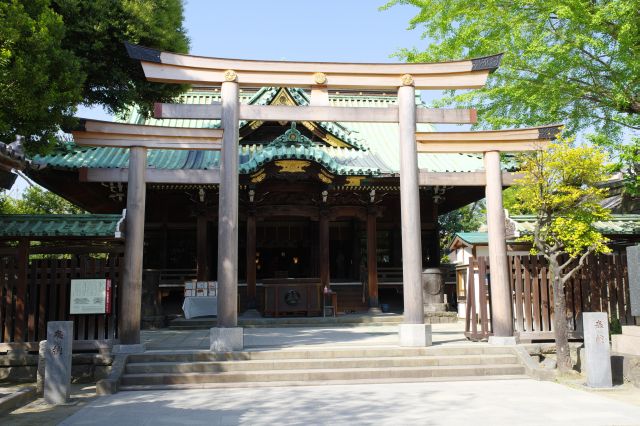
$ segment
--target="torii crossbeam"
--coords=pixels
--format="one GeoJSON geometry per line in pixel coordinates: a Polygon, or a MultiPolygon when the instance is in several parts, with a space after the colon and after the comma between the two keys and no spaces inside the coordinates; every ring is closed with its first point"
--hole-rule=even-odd
{"type": "Polygon", "coordinates": [[[148,80],[167,83],[206,84],[216,85],[231,81],[246,87],[257,87],[270,86],[307,88],[320,85],[330,87],[364,89],[394,89],[403,85],[412,85],[419,89],[471,89],[483,87],[490,72],[494,71],[500,64],[502,54],[472,59],[437,63],[346,63],[243,60],[205,57],[167,52],[126,43],[130,58],[139,59],[148,80]]]}

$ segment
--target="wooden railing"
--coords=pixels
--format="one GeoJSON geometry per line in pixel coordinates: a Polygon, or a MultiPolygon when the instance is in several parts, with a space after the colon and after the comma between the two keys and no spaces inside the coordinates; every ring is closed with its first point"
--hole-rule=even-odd
{"type": "Polygon", "coordinates": [[[379,285],[392,284],[402,284],[403,280],[403,271],[402,267],[377,267],[378,277],[378,281],[379,285]]]}
{"type": "Polygon", "coordinates": [[[465,325],[465,335],[472,340],[482,340],[488,338],[492,331],[490,316],[491,308],[490,303],[490,283],[488,277],[488,265],[487,258],[483,257],[470,259],[467,273],[465,325]]]}
{"type": "MultiPolygon", "coordinates": [[[[633,320],[630,310],[626,255],[619,253],[607,255],[593,255],[588,258],[584,267],[565,285],[566,313],[570,338],[578,339],[582,338],[581,314],[588,311],[607,312],[611,319],[618,319],[621,324],[631,324],[633,320]]],[[[512,312],[515,334],[522,340],[550,340],[554,339],[553,328],[554,313],[553,306],[553,290],[547,262],[541,257],[531,256],[509,255],[510,283],[513,299],[512,312]]],[[[480,257],[470,262],[467,278],[467,314],[465,334],[472,340],[481,340],[491,335],[490,269],[487,257],[480,257]]]]}
{"type": "MultiPolygon", "coordinates": [[[[197,273],[197,269],[159,269],[159,287],[184,287],[184,283],[191,280],[196,279],[197,273]]],[[[144,271],[150,271],[149,269],[144,271]]]]}
{"type": "MultiPolygon", "coordinates": [[[[69,259],[31,259],[27,265],[21,265],[16,256],[0,256],[0,344],[36,342],[46,339],[46,325],[48,321],[69,320],[74,321],[74,340],[83,341],[104,341],[116,339],[119,298],[118,292],[121,273],[121,256],[112,254],[102,258],[93,258],[87,255],[73,256],[69,259]],[[110,278],[112,283],[112,313],[108,315],[69,315],[69,297],[70,281],[75,278],[110,278]]],[[[35,345],[25,345],[30,348],[35,345]]]]}

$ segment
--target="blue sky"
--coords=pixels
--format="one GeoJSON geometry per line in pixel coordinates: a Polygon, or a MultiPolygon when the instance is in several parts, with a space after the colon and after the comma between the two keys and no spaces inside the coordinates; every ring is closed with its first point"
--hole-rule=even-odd
{"type": "MultiPolygon", "coordinates": [[[[390,56],[401,47],[427,46],[419,30],[407,30],[410,20],[419,10],[411,6],[402,5],[380,12],[379,7],[385,4],[385,0],[323,0],[319,1],[299,0],[185,0],[185,25],[191,42],[191,53],[196,55],[248,59],[262,59],[308,61],[369,62],[391,62],[398,61],[390,56]]],[[[80,108],[78,115],[87,118],[110,119],[100,108],[80,108]]],[[[437,94],[425,94],[424,98],[428,99],[437,94]]]]}

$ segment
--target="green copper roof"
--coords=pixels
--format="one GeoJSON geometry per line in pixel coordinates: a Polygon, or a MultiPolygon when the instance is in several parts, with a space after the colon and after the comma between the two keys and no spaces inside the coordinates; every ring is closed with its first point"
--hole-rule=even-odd
{"type": "Polygon", "coordinates": [[[53,237],[57,236],[78,237],[99,237],[122,238],[120,231],[120,223],[123,219],[122,215],[106,214],[84,214],[82,215],[0,215],[0,237],[53,237]]]}
{"type": "MultiPolygon", "coordinates": [[[[251,173],[256,167],[273,160],[282,159],[308,159],[317,161],[334,173],[365,175],[398,175],[400,166],[398,136],[398,125],[391,123],[316,123],[351,147],[337,148],[319,144],[309,147],[290,146],[280,149],[269,148],[269,141],[264,145],[241,145],[239,152],[241,173],[251,173]]],[[[128,150],[117,148],[83,148],[70,144],[66,148],[46,156],[36,156],[33,161],[50,167],[63,169],[92,168],[126,168],[128,163],[128,150]]],[[[148,167],[163,169],[211,169],[219,166],[219,152],[209,151],[148,150],[148,167]]],[[[474,154],[422,154],[417,155],[420,169],[437,172],[467,172],[483,169],[482,156],[474,154]]],[[[396,104],[396,94],[339,93],[330,93],[329,101],[331,106],[370,107],[387,107],[396,104]]],[[[181,127],[214,128],[219,126],[219,121],[212,120],[156,119],[144,119],[135,108],[120,120],[129,123],[181,127]]],[[[191,104],[207,104],[219,100],[219,91],[207,89],[195,89],[180,96],[179,101],[191,104]]],[[[254,92],[241,91],[240,98],[241,103],[259,104],[269,104],[279,92],[279,88],[264,88],[254,92]]],[[[309,97],[303,89],[290,89],[286,91],[298,105],[308,105],[309,97]]],[[[418,125],[419,131],[432,131],[432,125],[418,125]]],[[[425,107],[417,94],[416,101],[419,107],[425,107]]]]}
{"type": "MultiPolygon", "coordinates": [[[[595,229],[605,235],[640,235],[640,215],[636,214],[613,214],[609,220],[596,222],[594,225],[595,229]]],[[[515,222],[516,230],[522,234],[528,234],[532,233],[534,229],[535,219],[535,215],[513,215],[508,218],[515,222]]]]}
{"type": "Polygon", "coordinates": [[[469,244],[488,244],[488,232],[459,232],[454,235],[454,239],[458,237],[465,242],[469,244]]]}

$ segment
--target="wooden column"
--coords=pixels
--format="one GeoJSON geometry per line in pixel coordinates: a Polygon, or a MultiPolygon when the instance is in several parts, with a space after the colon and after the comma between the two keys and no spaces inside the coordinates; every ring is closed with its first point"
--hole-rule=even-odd
{"type": "Polygon", "coordinates": [[[328,211],[325,209],[321,209],[319,220],[319,257],[320,281],[323,288],[330,287],[330,241],[329,218],[328,211]]]}
{"type": "Polygon", "coordinates": [[[220,169],[218,244],[218,323],[218,327],[237,327],[237,282],[238,260],[238,215],[239,181],[238,171],[239,167],[238,149],[239,129],[239,84],[234,81],[224,81],[221,88],[223,141],[222,142],[220,169]]]}
{"type": "Polygon", "coordinates": [[[418,176],[417,149],[415,136],[416,124],[415,87],[407,85],[398,88],[400,152],[400,177],[401,209],[403,285],[404,305],[404,324],[424,324],[423,302],[421,278],[422,266],[421,241],[420,206],[418,176]]]}
{"type": "Polygon", "coordinates": [[[257,308],[256,279],[256,219],[255,212],[251,207],[247,217],[246,253],[246,263],[247,299],[247,310],[257,308]]]}
{"type": "Polygon", "coordinates": [[[503,207],[502,188],[502,178],[500,166],[500,155],[498,151],[491,151],[484,154],[486,178],[486,187],[488,238],[491,288],[492,314],[493,335],[497,337],[506,337],[513,336],[512,303],[508,271],[508,263],[506,245],[505,219],[503,207]]]}
{"type": "Polygon", "coordinates": [[[27,293],[28,279],[28,268],[29,256],[28,252],[30,243],[28,239],[22,238],[19,241],[17,255],[17,272],[15,313],[14,336],[14,342],[25,342],[27,335],[25,317],[27,293]]]}
{"type": "Polygon", "coordinates": [[[147,159],[146,147],[131,147],[129,157],[125,239],[125,252],[123,276],[120,303],[119,328],[119,337],[121,344],[140,344],[142,278],[145,214],[145,201],[146,191],[145,174],[147,159]]]}
{"type": "Polygon", "coordinates": [[[377,268],[377,223],[376,210],[370,209],[367,214],[367,258],[368,280],[369,304],[370,310],[379,311],[378,283],[377,268]]]}
{"type": "Polygon", "coordinates": [[[202,215],[198,215],[197,220],[197,281],[207,281],[209,278],[207,245],[208,247],[208,222],[206,216],[202,215]]]}

